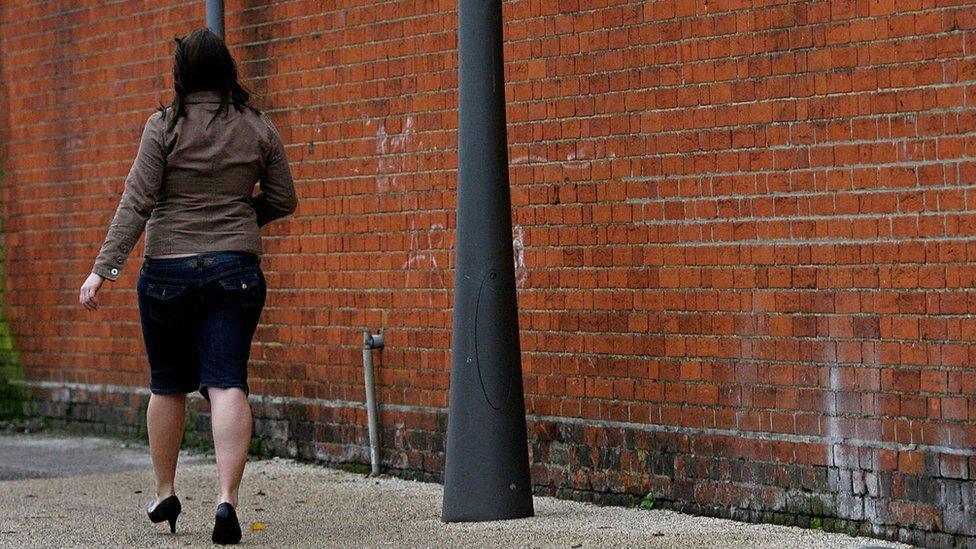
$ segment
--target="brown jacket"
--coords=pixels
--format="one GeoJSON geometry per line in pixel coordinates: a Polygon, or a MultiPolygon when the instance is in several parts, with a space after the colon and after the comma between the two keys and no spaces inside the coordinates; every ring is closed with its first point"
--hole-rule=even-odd
{"type": "Polygon", "coordinates": [[[158,110],[147,120],[135,161],[125,181],[123,193],[92,271],[110,280],[116,280],[128,256],[144,229],[146,233],[145,256],[233,250],[261,253],[260,226],[293,212],[298,204],[291,173],[280,136],[268,116],[246,109],[240,113],[231,105],[207,127],[221,100],[216,92],[198,91],[186,95],[186,116],[179,119],[172,130],[166,131],[166,122],[158,110]],[[252,197],[255,182],[259,182],[260,192],[252,197]]]}

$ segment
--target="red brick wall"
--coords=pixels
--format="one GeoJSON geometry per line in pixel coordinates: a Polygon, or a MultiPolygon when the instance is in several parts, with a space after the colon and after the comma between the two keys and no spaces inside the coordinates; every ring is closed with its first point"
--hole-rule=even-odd
{"type": "MultiPolygon", "coordinates": [[[[974,2],[921,0],[588,2],[530,0],[505,2],[512,194],[523,358],[534,480],[540,490],[623,502],[651,491],[663,506],[752,520],[811,523],[937,545],[976,536],[971,473],[976,474],[976,345],[976,266],[976,12],[974,2]]],[[[434,480],[440,475],[449,373],[457,75],[455,2],[289,2],[227,1],[227,43],[288,144],[301,200],[298,214],[264,232],[270,293],[250,365],[260,429],[275,451],[343,462],[366,458],[360,346],[363,328],[385,328],[388,347],[377,357],[387,466],[434,480]]],[[[7,315],[27,376],[45,414],[77,420],[134,423],[148,378],[133,291],[142,247],[136,248],[122,278],[103,292],[100,312],[86,315],[75,297],[104,235],[148,112],[169,97],[172,38],[202,23],[203,3],[91,3],[5,1],[0,9],[0,131],[7,315]]]]}

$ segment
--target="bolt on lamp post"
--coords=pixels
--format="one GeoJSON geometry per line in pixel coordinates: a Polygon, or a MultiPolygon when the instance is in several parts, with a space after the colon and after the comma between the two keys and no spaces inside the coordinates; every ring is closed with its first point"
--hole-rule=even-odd
{"type": "Polygon", "coordinates": [[[512,239],[505,106],[501,0],[459,0],[459,115],[456,259],[450,393],[442,521],[457,522],[521,518],[533,515],[521,366],[512,239]]]}

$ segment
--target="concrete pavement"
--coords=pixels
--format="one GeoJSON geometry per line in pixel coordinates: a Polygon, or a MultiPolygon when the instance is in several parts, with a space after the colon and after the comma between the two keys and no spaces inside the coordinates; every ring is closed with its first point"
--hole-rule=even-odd
{"type": "MultiPolygon", "coordinates": [[[[276,459],[248,463],[238,511],[244,530],[244,547],[537,547],[586,548],[609,547],[713,548],[718,547],[862,548],[869,546],[904,547],[908,546],[805,529],[753,524],[690,516],[668,511],[597,506],[543,497],[535,498],[536,517],[524,520],[466,524],[445,524],[440,521],[441,486],[385,477],[376,479],[292,460],[276,459]]],[[[152,493],[152,474],[146,446],[108,439],[42,434],[0,436],[0,480],[0,524],[0,547],[209,547],[217,476],[212,456],[186,453],[182,457],[176,485],[185,509],[172,536],[165,524],[150,524],[143,510],[152,493]]]]}

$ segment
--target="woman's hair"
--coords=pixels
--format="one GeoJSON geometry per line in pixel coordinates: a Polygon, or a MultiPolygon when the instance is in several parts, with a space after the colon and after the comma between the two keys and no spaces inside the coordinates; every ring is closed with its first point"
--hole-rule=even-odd
{"type": "Polygon", "coordinates": [[[208,90],[219,93],[221,100],[220,105],[210,122],[218,116],[227,112],[228,104],[232,104],[240,112],[247,108],[260,112],[248,103],[251,93],[239,82],[236,64],[223,39],[206,27],[192,31],[184,37],[173,38],[177,44],[174,54],[173,74],[175,95],[169,109],[161,105],[160,109],[167,122],[167,129],[172,129],[179,117],[186,115],[185,95],[192,92],[208,90]]]}

